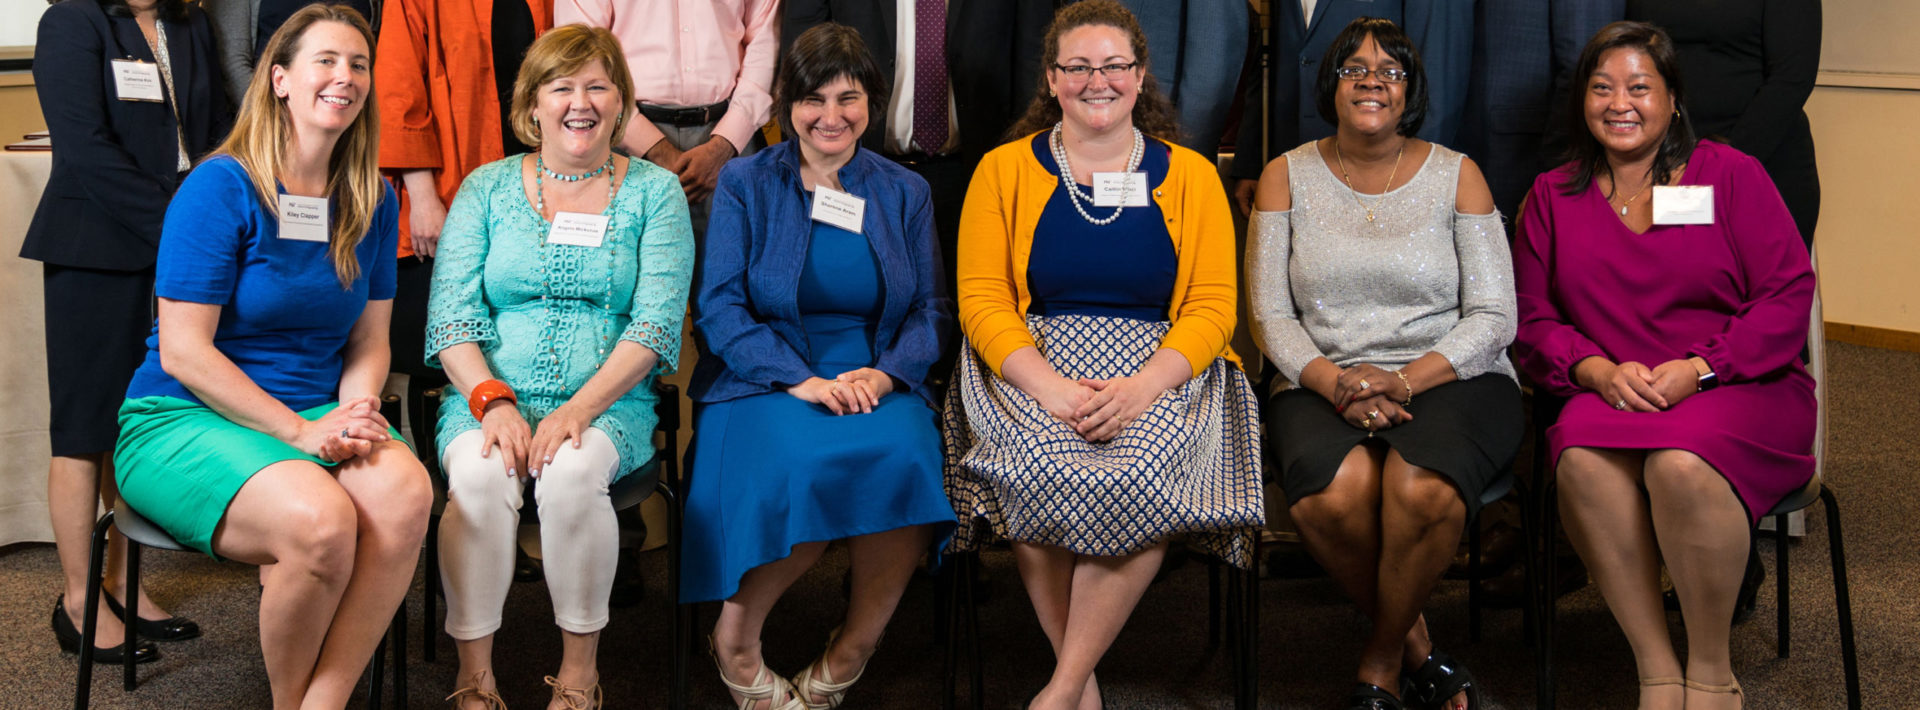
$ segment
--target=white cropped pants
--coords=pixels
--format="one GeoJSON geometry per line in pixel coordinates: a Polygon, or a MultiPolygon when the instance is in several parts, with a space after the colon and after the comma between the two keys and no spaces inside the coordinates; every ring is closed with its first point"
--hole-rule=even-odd
{"type": "MultiPolygon", "coordinates": [[[[447,603],[446,632],[456,640],[473,640],[493,634],[501,625],[503,606],[512,580],[523,487],[522,479],[507,475],[505,458],[496,451],[484,459],[479,451],[484,435],[478,430],[460,434],[445,449],[441,465],[448,478],[448,500],[438,529],[441,572],[447,603]]],[[[544,571],[558,627],[582,635],[604,628],[609,618],[609,598],[617,566],[619,531],[608,488],[620,461],[612,439],[598,428],[588,428],[578,449],[564,442],[536,481],[535,498],[538,506],[544,571]]]]}

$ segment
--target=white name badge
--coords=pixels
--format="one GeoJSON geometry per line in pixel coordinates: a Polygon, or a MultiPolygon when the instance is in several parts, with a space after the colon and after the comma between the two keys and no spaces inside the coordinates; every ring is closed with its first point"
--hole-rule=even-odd
{"type": "Polygon", "coordinates": [[[866,200],[822,185],[816,187],[810,218],[857,234],[861,233],[866,200]]]}
{"type": "Polygon", "coordinates": [[[329,197],[308,197],[283,194],[278,197],[279,221],[278,238],[292,240],[325,243],[329,241],[328,219],[330,211],[329,197]]]}
{"type": "Polygon", "coordinates": [[[1146,173],[1141,172],[1104,172],[1093,174],[1094,204],[1101,207],[1143,207],[1148,205],[1148,190],[1146,173]]]}
{"type": "Polygon", "coordinates": [[[126,59],[114,59],[112,62],[115,80],[116,95],[121,101],[163,102],[165,97],[158,65],[142,61],[126,59]]]}
{"type": "Polygon", "coordinates": [[[1657,225],[1709,225],[1714,223],[1713,187],[1709,185],[1697,186],[1655,186],[1652,197],[1653,223],[1657,225]]]}
{"type": "Polygon", "coordinates": [[[602,247],[610,220],[610,216],[560,211],[555,214],[547,239],[548,243],[594,248],[602,247]]]}

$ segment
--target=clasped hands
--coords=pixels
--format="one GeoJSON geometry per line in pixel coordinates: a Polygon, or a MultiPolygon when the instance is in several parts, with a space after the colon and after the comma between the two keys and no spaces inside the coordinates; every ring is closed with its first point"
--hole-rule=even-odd
{"type": "Polygon", "coordinates": [[[1055,377],[1052,383],[1036,393],[1036,399],[1048,414],[1065,423],[1088,442],[1109,442],[1129,423],[1138,417],[1163,391],[1136,377],[1121,377],[1101,379],[1055,377]]]}
{"type": "Polygon", "coordinates": [[[388,423],[380,413],[378,397],[367,396],[347,399],[320,418],[302,425],[292,443],[299,450],[327,461],[337,463],[370,453],[374,444],[389,440],[388,423]]]}
{"type": "Polygon", "coordinates": [[[542,419],[537,430],[530,426],[511,400],[496,400],[488,404],[481,422],[483,458],[490,458],[496,447],[506,459],[507,475],[538,478],[544,465],[552,462],[554,455],[562,445],[570,441],[576,450],[583,444],[582,437],[597,414],[571,402],[560,405],[542,419]]]}
{"type": "Polygon", "coordinates": [[[1576,382],[1585,388],[1597,392],[1609,406],[1622,411],[1653,412],[1669,409],[1698,391],[1700,372],[1694,363],[1687,359],[1670,360],[1650,369],[1642,363],[1630,361],[1616,364],[1596,356],[1587,358],[1576,365],[1574,372],[1576,382]]]}
{"type": "Polygon", "coordinates": [[[1405,383],[1396,373],[1371,364],[1361,363],[1341,370],[1333,384],[1332,392],[1325,395],[1334,404],[1336,413],[1351,425],[1373,432],[1382,430],[1411,421],[1414,417],[1403,403],[1410,401],[1410,392],[1405,383]]]}
{"type": "Polygon", "coordinates": [[[831,380],[815,376],[790,387],[786,391],[793,396],[807,402],[824,406],[835,415],[870,413],[878,404],[878,400],[893,391],[893,379],[887,374],[870,366],[841,373],[831,380]]]}
{"type": "Polygon", "coordinates": [[[729,140],[721,136],[715,135],[705,142],[683,152],[669,140],[664,137],[648,150],[644,157],[659,166],[669,170],[677,175],[689,203],[697,204],[707,199],[716,187],[719,169],[730,159],[736,155],[737,151],[729,140]]]}

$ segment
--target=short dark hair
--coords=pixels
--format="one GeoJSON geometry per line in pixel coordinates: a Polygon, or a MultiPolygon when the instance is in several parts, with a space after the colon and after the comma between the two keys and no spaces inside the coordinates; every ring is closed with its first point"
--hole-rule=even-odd
{"type": "MultiPolygon", "coordinates": [[[[160,18],[171,21],[184,21],[188,15],[185,0],[159,0],[156,4],[156,12],[160,18]]],[[[108,16],[132,17],[134,13],[125,0],[101,0],[100,4],[108,16]]],[[[59,2],[59,0],[49,0],[50,5],[59,2]]]]}
{"type": "Polygon", "coordinates": [[[1412,137],[1423,125],[1429,102],[1427,81],[1419,54],[1408,35],[1389,19],[1362,16],[1350,22],[1332,42],[1320,65],[1316,83],[1316,103],[1319,115],[1330,124],[1339,124],[1335,98],[1340,80],[1337,73],[1345,61],[1358,52],[1368,36],[1372,36],[1377,44],[1407,72],[1405,107],[1396,129],[1399,135],[1412,137]]]}
{"type": "Polygon", "coordinates": [[[1685,93],[1676,50],[1670,36],[1658,26],[1649,23],[1622,21],[1605,26],[1587,43],[1571,75],[1572,88],[1568,91],[1565,130],[1569,140],[1565,159],[1573,165],[1572,175],[1558,186],[1564,194],[1578,194],[1591,186],[1599,173],[1610,170],[1604,148],[1586,123],[1585,104],[1588,83],[1605,53],[1622,47],[1646,53],[1665,83],[1674,103],[1675,113],[1656,151],[1651,169],[1653,184],[1663,184],[1671,178],[1673,172],[1688,161],[1699,140],[1684,108],[1685,93]]]}
{"type": "Polygon", "coordinates": [[[859,33],[849,26],[827,21],[808,29],[793,40],[780,65],[774,84],[773,115],[784,136],[793,136],[795,131],[791,121],[792,105],[838,78],[846,77],[860,85],[867,97],[869,116],[887,111],[890,92],[890,78],[884,75],[859,33]]]}

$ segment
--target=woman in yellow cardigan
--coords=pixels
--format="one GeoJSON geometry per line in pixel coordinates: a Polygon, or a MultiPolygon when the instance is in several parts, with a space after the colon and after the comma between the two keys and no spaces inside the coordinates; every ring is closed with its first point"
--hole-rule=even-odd
{"type": "Polygon", "coordinates": [[[1250,542],[1263,521],[1259,467],[1257,399],[1227,347],[1235,318],[1235,245],[1224,188],[1208,160],[1167,140],[1176,133],[1169,106],[1147,72],[1147,46],[1134,17],[1115,1],[1069,5],[1056,16],[1045,37],[1044,84],[1008,143],[987,154],[974,176],[962,215],[957,271],[961,323],[973,357],[963,358],[946,408],[947,488],[961,521],[952,548],[966,550],[997,536],[1011,540],[1020,572],[1056,656],[1055,673],[1029,707],[1067,710],[1101,707],[1093,670],[1157,570],[1170,536],[1184,533],[1214,554],[1245,567],[1250,561],[1250,542]]]}

